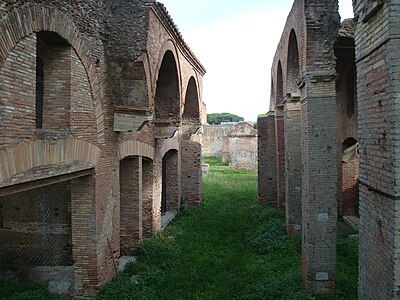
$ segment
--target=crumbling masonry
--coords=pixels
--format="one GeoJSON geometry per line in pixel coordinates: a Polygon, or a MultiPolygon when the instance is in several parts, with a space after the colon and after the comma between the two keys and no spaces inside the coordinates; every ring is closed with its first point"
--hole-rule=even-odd
{"type": "Polygon", "coordinates": [[[131,253],[143,239],[154,234],[160,225],[163,212],[177,211],[183,206],[195,206],[201,201],[201,146],[192,139],[201,125],[201,117],[205,114],[201,100],[202,78],[206,71],[185,43],[163,5],[152,0],[83,0],[73,1],[57,0],[17,1],[5,0],[0,3],[0,272],[12,271],[47,285],[51,290],[62,293],[90,295],[95,294],[99,287],[114,278],[119,256],[131,253]]]}
{"type": "Polygon", "coordinates": [[[354,20],[346,20],[340,25],[337,0],[296,0],[288,17],[273,63],[270,113],[258,119],[259,137],[259,203],[275,203],[286,212],[287,233],[301,235],[303,280],[307,289],[316,293],[333,293],[335,288],[336,243],[336,227],[338,215],[360,215],[359,299],[397,299],[400,294],[400,243],[399,239],[400,221],[400,138],[400,94],[400,2],[392,0],[353,0],[354,20]]]}

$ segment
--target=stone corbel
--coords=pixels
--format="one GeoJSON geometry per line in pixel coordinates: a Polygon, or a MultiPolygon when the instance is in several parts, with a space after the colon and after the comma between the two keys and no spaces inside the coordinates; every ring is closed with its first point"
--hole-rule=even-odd
{"type": "Polygon", "coordinates": [[[364,2],[364,5],[361,11],[361,18],[364,23],[368,22],[380,9],[383,5],[384,4],[384,0],[369,0],[364,2]]]}

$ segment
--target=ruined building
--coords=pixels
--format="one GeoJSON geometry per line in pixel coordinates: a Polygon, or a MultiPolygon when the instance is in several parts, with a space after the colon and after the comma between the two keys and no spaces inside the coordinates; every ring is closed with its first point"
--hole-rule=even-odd
{"type": "Polygon", "coordinates": [[[216,125],[202,125],[202,131],[199,135],[202,148],[202,155],[220,157],[222,161],[228,163],[231,169],[236,170],[257,171],[257,130],[253,128],[252,124],[248,122],[227,122],[227,123],[216,125]]]}
{"type": "Polygon", "coordinates": [[[50,289],[62,293],[91,295],[115,276],[119,257],[129,253],[138,246],[141,240],[154,234],[160,226],[163,213],[198,204],[201,196],[201,146],[192,139],[200,127],[201,116],[205,115],[201,99],[204,68],[188,47],[163,5],[152,0],[79,0],[75,1],[57,0],[3,0],[0,4],[0,272],[11,271],[46,284],[50,289]]]}
{"type": "Polygon", "coordinates": [[[267,116],[259,119],[259,202],[264,203],[277,203],[278,207],[285,210],[287,230],[290,234],[299,234],[302,238],[302,262],[303,280],[308,290],[317,293],[333,293],[335,288],[336,242],[336,227],[338,215],[360,215],[359,232],[360,245],[359,272],[359,299],[398,299],[400,292],[399,249],[400,211],[398,207],[400,196],[400,138],[400,93],[400,2],[392,0],[353,0],[354,20],[345,20],[340,24],[337,0],[296,0],[289,15],[276,52],[272,69],[271,95],[270,110],[267,116]]]}

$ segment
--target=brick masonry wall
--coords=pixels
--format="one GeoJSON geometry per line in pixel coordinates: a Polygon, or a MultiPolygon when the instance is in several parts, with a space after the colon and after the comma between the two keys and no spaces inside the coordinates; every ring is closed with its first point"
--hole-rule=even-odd
{"type": "Polygon", "coordinates": [[[88,142],[94,144],[96,143],[96,125],[92,94],[88,77],[85,68],[74,50],[71,53],[71,95],[70,112],[70,131],[72,136],[78,139],[83,139],[88,142]]]}
{"type": "Polygon", "coordinates": [[[71,94],[71,61],[72,49],[68,46],[47,46],[41,55],[40,55],[44,63],[44,81],[43,104],[43,129],[50,130],[68,131],[70,127],[70,116],[71,94]]]}
{"type": "Polygon", "coordinates": [[[235,129],[235,125],[202,125],[202,135],[201,139],[202,147],[202,156],[213,156],[222,157],[223,147],[223,137],[226,136],[235,129]]]}
{"type": "Polygon", "coordinates": [[[236,136],[232,135],[228,137],[230,164],[230,168],[234,170],[240,170],[253,171],[257,170],[257,135],[247,135],[249,136],[241,135],[236,136]]]}
{"type": "Polygon", "coordinates": [[[3,148],[12,145],[13,143],[25,141],[31,139],[35,136],[35,99],[30,95],[35,95],[36,61],[36,57],[35,53],[36,47],[36,35],[33,34],[18,43],[16,47],[9,54],[7,59],[0,70],[0,82],[3,82],[0,86],[0,101],[2,109],[0,111],[0,122],[3,126],[0,127],[0,147],[3,148]]]}
{"type": "Polygon", "coordinates": [[[288,234],[292,234],[301,235],[302,213],[302,193],[301,189],[302,185],[301,170],[301,124],[300,103],[296,101],[285,103],[284,122],[285,152],[285,193],[286,203],[285,208],[286,226],[288,234]]]}
{"type": "Polygon", "coordinates": [[[333,293],[335,284],[336,246],[337,200],[337,185],[338,175],[337,171],[336,132],[336,108],[335,83],[332,76],[330,81],[326,81],[310,83],[307,87],[307,98],[302,104],[302,125],[303,181],[303,205],[302,209],[303,219],[302,261],[303,267],[303,279],[307,289],[315,293],[333,293]]]}
{"type": "Polygon", "coordinates": [[[182,172],[182,205],[185,207],[192,207],[198,205],[201,201],[202,184],[201,161],[201,153],[202,149],[200,144],[196,142],[189,140],[181,140],[181,156],[182,164],[181,162],[182,172]]]}
{"type": "Polygon", "coordinates": [[[71,215],[71,188],[70,181],[36,189],[0,197],[0,215],[2,216],[0,224],[0,264],[5,265],[40,266],[44,265],[49,266],[66,266],[72,264],[71,215]]]}
{"type": "MultiPolygon", "coordinates": [[[[158,141],[154,138],[155,128],[151,121],[143,124],[140,131],[124,132],[118,135],[113,128],[115,108],[111,95],[120,95],[128,105],[136,106],[125,109],[133,118],[153,115],[152,106],[160,64],[166,50],[173,50],[179,81],[179,112],[182,113],[186,90],[190,78],[195,78],[198,94],[197,102],[201,104],[202,80],[205,71],[184,42],[165,11],[153,1],[130,1],[123,4],[132,7],[142,7],[141,13],[138,9],[120,10],[110,2],[86,0],[72,2],[39,0],[32,3],[23,0],[5,2],[0,9],[0,101],[13,101],[12,106],[1,105],[0,115],[7,126],[1,126],[0,148],[7,147],[7,151],[1,151],[0,179],[1,193],[12,192],[9,186],[19,183],[31,185],[33,180],[48,184],[62,176],[84,171],[91,176],[71,179],[71,219],[72,253],[76,280],[74,294],[94,295],[99,287],[115,276],[114,263],[120,255],[120,197],[119,146],[126,142],[142,142],[155,152],[158,141]],[[55,32],[66,41],[46,45],[49,63],[53,85],[62,94],[63,106],[57,106],[56,101],[48,101],[47,113],[52,106],[58,112],[47,115],[60,119],[49,128],[37,131],[35,127],[35,99],[36,37],[35,33],[43,30],[55,32]],[[122,83],[121,91],[114,94],[117,81],[122,83]],[[132,22],[131,26],[119,26],[121,20],[132,22]],[[59,58],[68,63],[56,64],[59,58]],[[127,36],[120,33],[129,28],[127,36]],[[152,17],[152,22],[141,22],[152,17]],[[110,71],[112,67],[118,70],[114,73],[110,71]],[[146,104],[148,109],[141,110],[146,104]],[[111,42],[114,48],[110,50],[111,42]]],[[[146,153],[155,161],[143,160],[142,194],[143,198],[143,235],[147,237],[155,233],[160,223],[161,187],[161,169],[160,158],[146,153]]],[[[179,121],[182,117],[178,113],[171,118],[179,121]]],[[[174,149],[179,150],[179,140],[174,149]]]]}
{"type": "Polygon", "coordinates": [[[277,186],[276,157],[275,122],[275,118],[274,114],[270,112],[267,117],[258,117],[257,123],[258,133],[257,141],[258,145],[258,201],[260,204],[277,203],[277,186]]]}
{"type": "Polygon", "coordinates": [[[284,124],[284,117],[283,106],[276,107],[275,116],[276,150],[276,155],[277,185],[277,205],[278,209],[283,210],[285,209],[285,204],[286,200],[285,195],[285,147],[284,124]]]}
{"type": "Polygon", "coordinates": [[[358,19],[355,40],[356,47],[357,87],[359,111],[360,161],[360,244],[359,299],[395,299],[399,297],[400,271],[398,266],[399,258],[399,245],[397,234],[399,227],[398,205],[399,195],[399,144],[398,140],[399,124],[399,88],[400,56],[399,52],[400,46],[399,16],[400,6],[399,1],[382,1],[382,6],[377,2],[361,1],[356,3],[355,14],[358,19]]]}

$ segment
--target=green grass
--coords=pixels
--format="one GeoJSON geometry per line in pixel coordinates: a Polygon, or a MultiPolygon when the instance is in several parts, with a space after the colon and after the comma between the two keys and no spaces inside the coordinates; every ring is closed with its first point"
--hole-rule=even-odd
{"type": "Polygon", "coordinates": [[[50,300],[63,299],[57,296],[50,293],[43,287],[37,285],[33,285],[28,287],[16,284],[15,282],[6,282],[0,282],[0,299],[3,300],[50,300]]]}
{"type": "Polygon", "coordinates": [[[230,163],[224,162],[221,161],[223,160],[219,157],[212,156],[210,157],[202,157],[202,162],[214,166],[228,166],[229,164],[230,163]]]}
{"type": "Polygon", "coordinates": [[[144,241],[139,251],[137,262],[131,263],[117,279],[103,288],[98,295],[98,299],[175,299],[247,299],[252,300],[263,299],[357,299],[357,240],[342,236],[338,238],[337,288],[336,297],[316,297],[306,293],[303,289],[301,278],[301,241],[287,236],[285,232],[283,214],[270,205],[262,207],[256,204],[257,190],[257,174],[253,172],[231,171],[215,158],[206,158],[202,161],[210,164],[210,175],[203,180],[203,201],[200,207],[186,210],[180,213],[169,227],[152,238],[144,241]],[[137,276],[134,284],[130,281],[133,275],[137,276]]]}

